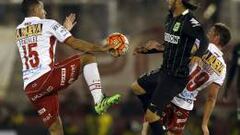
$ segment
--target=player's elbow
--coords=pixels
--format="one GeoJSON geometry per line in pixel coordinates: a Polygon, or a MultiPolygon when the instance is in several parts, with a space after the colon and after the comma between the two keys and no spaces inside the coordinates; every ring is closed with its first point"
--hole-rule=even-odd
{"type": "Polygon", "coordinates": [[[75,37],[72,36],[68,38],[64,43],[71,47],[71,48],[76,49],[77,49],[77,47],[75,43],[77,40],[75,37]]]}

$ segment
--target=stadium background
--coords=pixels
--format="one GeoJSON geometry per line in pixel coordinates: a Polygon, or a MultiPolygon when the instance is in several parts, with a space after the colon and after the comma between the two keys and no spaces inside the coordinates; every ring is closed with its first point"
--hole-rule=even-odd
{"type": "MultiPolygon", "coordinates": [[[[108,34],[114,32],[120,32],[126,34],[130,41],[130,49],[128,54],[122,57],[116,59],[104,54],[98,54],[99,67],[102,75],[102,79],[104,90],[108,94],[118,92],[122,94],[124,98],[120,105],[114,107],[109,113],[99,117],[94,112],[92,98],[88,90],[82,77],[70,87],[64,91],[60,92],[61,102],[61,115],[63,119],[64,127],[66,135],[139,135],[141,127],[142,115],[141,107],[137,99],[133,96],[128,87],[139,75],[161,65],[161,54],[155,54],[151,56],[147,56],[141,55],[133,56],[132,53],[134,47],[141,44],[150,39],[155,39],[162,42],[163,30],[163,26],[167,12],[167,4],[165,0],[42,0],[45,4],[47,12],[47,17],[55,19],[60,22],[63,22],[65,16],[72,12],[77,14],[77,24],[72,32],[76,36],[86,40],[98,43],[103,41],[108,34]]],[[[22,74],[21,71],[22,66],[16,46],[14,34],[16,25],[20,23],[23,19],[20,9],[21,0],[0,0],[0,7],[0,83],[0,135],[46,135],[48,131],[44,128],[39,119],[36,119],[36,114],[27,99],[23,92],[22,74]]],[[[230,26],[233,37],[229,46],[224,50],[225,54],[224,57],[228,64],[231,57],[232,47],[239,42],[240,22],[239,10],[240,4],[240,0],[202,0],[200,9],[195,12],[197,16],[204,26],[206,30],[215,22],[223,22],[230,26]]],[[[222,95],[224,88],[220,92],[216,107],[214,111],[209,124],[211,135],[240,135],[240,124],[237,120],[236,111],[236,86],[231,88],[228,102],[222,102],[222,95]]],[[[198,97],[199,99],[196,103],[195,109],[193,110],[185,131],[185,135],[201,135],[201,120],[204,100],[207,92],[203,91],[198,97]]],[[[68,47],[58,44],[57,51],[57,62],[67,57],[78,52],[68,47]]]]}

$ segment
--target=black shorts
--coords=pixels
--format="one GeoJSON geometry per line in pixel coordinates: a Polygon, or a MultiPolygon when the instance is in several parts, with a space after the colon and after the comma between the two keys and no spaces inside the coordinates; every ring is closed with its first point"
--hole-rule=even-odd
{"type": "Polygon", "coordinates": [[[147,95],[149,95],[150,103],[151,103],[148,108],[152,111],[162,113],[165,106],[170,103],[170,102],[173,98],[175,96],[181,92],[183,91],[187,84],[187,78],[183,78],[177,77],[170,75],[163,71],[159,69],[154,69],[156,70],[153,70],[149,73],[145,74],[138,79],[137,81],[140,86],[145,90],[147,95]]]}
{"type": "MultiPolygon", "coordinates": [[[[146,73],[139,77],[137,81],[139,85],[143,88],[148,95],[152,95],[156,88],[158,79],[160,75],[160,68],[156,68],[158,69],[155,69],[151,71],[148,73],[146,73]]],[[[151,98],[150,96],[149,98],[151,98]]]]}

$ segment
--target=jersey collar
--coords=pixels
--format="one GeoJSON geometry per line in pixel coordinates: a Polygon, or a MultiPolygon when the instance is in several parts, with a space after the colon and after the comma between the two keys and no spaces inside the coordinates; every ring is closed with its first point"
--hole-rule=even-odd
{"type": "Polygon", "coordinates": [[[40,20],[40,18],[38,17],[25,17],[25,21],[32,20],[40,20]]]}
{"type": "Polygon", "coordinates": [[[189,13],[189,10],[187,8],[186,10],[182,12],[182,14],[183,16],[189,13]]]}
{"type": "Polygon", "coordinates": [[[215,53],[220,56],[223,56],[223,52],[215,45],[216,44],[210,43],[210,46],[215,49],[212,50],[215,50],[215,53]]]}

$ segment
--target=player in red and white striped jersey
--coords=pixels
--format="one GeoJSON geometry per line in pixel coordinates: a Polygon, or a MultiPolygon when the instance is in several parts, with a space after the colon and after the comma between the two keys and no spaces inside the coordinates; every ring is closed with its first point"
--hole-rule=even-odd
{"type": "Polygon", "coordinates": [[[120,98],[118,94],[107,98],[102,92],[101,83],[95,56],[91,53],[96,52],[109,52],[109,45],[103,46],[96,45],[73,37],[70,31],[76,23],[75,20],[75,14],[70,14],[66,19],[63,26],[56,21],[51,19],[45,19],[46,13],[43,3],[39,0],[23,0],[22,5],[23,12],[25,15],[25,19],[16,29],[16,41],[19,51],[23,66],[22,71],[23,71],[24,89],[26,94],[33,105],[36,108],[39,115],[44,123],[49,129],[51,135],[63,135],[63,130],[60,117],[59,116],[59,107],[58,92],[72,84],[82,72],[93,97],[95,105],[95,109],[98,114],[102,114],[110,107],[114,104],[118,103],[120,98]],[[75,49],[85,53],[82,55],[75,55],[59,63],[55,63],[55,49],[58,41],[61,42],[75,49]]]}
{"type": "MultiPolygon", "coordinates": [[[[205,104],[203,119],[202,124],[202,128],[204,135],[209,135],[208,124],[209,119],[212,112],[214,108],[218,93],[219,90],[223,84],[226,74],[226,66],[225,62],[223,58],[222,48],[228,43],[231,37],[230,32],[227,26],[221,23],[215,23],[208,33],[208,36],[210,43],[206,54],[202,57],[203,63],[202,65],[190,65],[190,70],[189,81],[187,85],[183,91],[172,99],[171,103],[166,106],[164,111],[160,120],[162,125],[165,127],[168,132],[168,135],[182,135],[186,123],[189,116],[189,113],[193,108],[198,92],[206,88],[208,89],[208,97],[205,104]]],[[[152,94],[154,94],[151,89],[156,84],[152,81],[151,87],[147,88],[145,83],[145,88],[135,82],[131,87],[135,94],[141,95],[141,93],[145,93],[151,97],[152,94]]],[[[135,51],[135,53],[145,53],[149,50],[155,49],[161,51],[162,51],[162,47],[159,47],[157,43],[152,41],[152,43],[144,47],[138,48],[135,51]]],[[[150,73],[152,77],[150,79],[150,75],[141,77],[140,80],[144,80],[149,82],[150,80],[158,80],[153,78],[160,72],[156,70],[150,73]]],[[[142,132],[142,135],[146,135],[148,125],[145,121],[142,132]]],[[[194,44],[197,45],[191,50],[196,50],[198,44],[194,44]]],[[[151,117],[154,119],[160,119],[155,117],[151,117]]],[[[144,99],[147,99],[146,95],[144,99]]]]}

